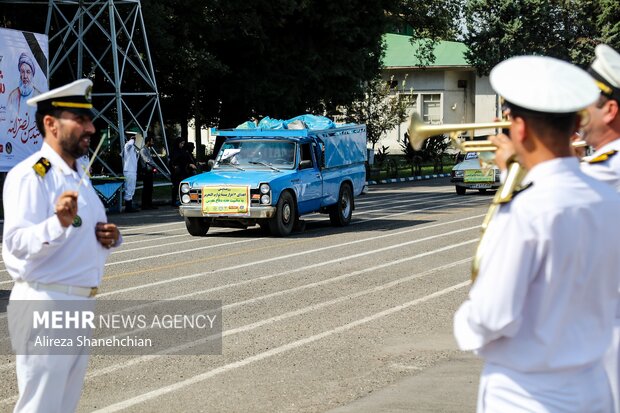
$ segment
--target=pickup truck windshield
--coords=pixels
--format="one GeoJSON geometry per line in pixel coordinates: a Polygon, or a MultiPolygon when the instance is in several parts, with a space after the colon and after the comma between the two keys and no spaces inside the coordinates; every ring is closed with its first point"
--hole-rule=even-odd
{"type": "Polygon", "coordinates": [[[291,142],[260,140],[244,140],[224,143],[218,155],[217,160],[216,167],[226,167],[264,169],[270,169],[274,170],[285,169],[293,169],[295,165],[295,143],[291,142]]]}

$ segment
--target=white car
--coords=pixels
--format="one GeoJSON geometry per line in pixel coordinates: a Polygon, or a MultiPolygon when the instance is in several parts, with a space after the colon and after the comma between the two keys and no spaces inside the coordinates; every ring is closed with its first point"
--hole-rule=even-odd
{"type": "Polygon", "coordinates": [[[500,171],[498,167],[494,165],[487,168],[482,168],[479,160],[478,153],[472,152],[466,154],[465,159],[454,166],[451,172],[451,182],[455,184],[456,193],[460,195],[464,195],[467,189],[476,189],[483,193],[488,189],[497,189],[500,185],[500,171]]]}

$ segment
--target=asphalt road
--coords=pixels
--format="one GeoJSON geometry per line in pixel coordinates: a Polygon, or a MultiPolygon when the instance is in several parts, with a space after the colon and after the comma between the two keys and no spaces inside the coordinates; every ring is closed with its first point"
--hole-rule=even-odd
{"type": "MultiPolygon", "coordinates": [[[[474,411],[480,361],[457,350],[452,334],[452,314],[467,295],[471,260],[491,195],[472,192],[458,197],[446,179],[370,187],[368,194],[358,198],[350,227],[332,228],[326,215],[308,216],[306,230],[283,239],[265,236],[258,227],[247,229],[212,228],[207,237],[190,237],[178,212],[170,207],[133,214],[109,215],[109,219],[121,227],[125,243],[109,257],[98,300],[140,300],[163,299],[222,300],[222,355],[156,355],[134,356],[94,355],[91,359],[79,411],[116,412],[457,412],[474,411]]],[[[13,356],[0,356],[0,411],[11,411],[17,395],[13,356]]],[[[0,284],[4,300],[13,283],[0,263],[0,284]]]]}

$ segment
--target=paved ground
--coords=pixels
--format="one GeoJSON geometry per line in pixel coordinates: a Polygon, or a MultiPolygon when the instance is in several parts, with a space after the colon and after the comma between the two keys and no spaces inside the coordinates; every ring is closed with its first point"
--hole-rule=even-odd
{"type": "MultiPolygon", "coordinates": [[[[110,215],[110,219],[121,226],[126,243],[109,258],[99,300],[136,300],[167,299],[222,300],[224,329],[222,355],[148,356],[94,355],[91,360],[79,411],[180,412],[458,412],[474,411],[480,361],[457,350],[451,333],[452,315],[468,291],[470,259],[476,246],[480,223],[491,198],[474,192],[458,197],[446,179],[370,187],[369,194],[360,198],[350,227],[332,228],[326,215],[309,216],[306,231],[286,238],[267,237],[258,227],[245,229],[212,228],[207,237],[189,237],[177,212],[170,207],[133,214],[110,215]]],[[[10,411],[15,400],[16,388],[13,356],[0,356],[0,411],[10,411]]],[[[0,266],[0,285],[5,297],[12,284],[5,270],[0,266]]]]}

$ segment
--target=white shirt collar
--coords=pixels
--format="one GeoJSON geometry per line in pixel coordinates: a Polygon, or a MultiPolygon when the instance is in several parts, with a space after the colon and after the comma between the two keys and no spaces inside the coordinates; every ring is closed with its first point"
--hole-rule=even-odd
{"type": "Polygon", "coordinates": [[[576,157],[571,156],[567,157],[557,158],[539,163],[531,169],[525,177],[524,182],[534,182],[542,178],[547,178],[552,175],[561,174],[568,171],[575,172],[580,170],[579,165],[579,161],[576,157]]]}
{"type": "Polygon", "coordinates": [[[52,168],[56,167],[65,175],[74,175],[81,176],[81,174],[72,169],[65,161],[49,144],[44,141],[40,151],[41,155],[49,160],[52,166],[52,168]]]}
{"type": "Polygon", "coordinates": [[[612,150],[616,150],[619,151],[620,149],[620,136],[619,138],[612,141],[606,144],[602,147],[597,150],[591,155],[587,158],[594,158],[599,155],[608,152],[612,150]]]}

